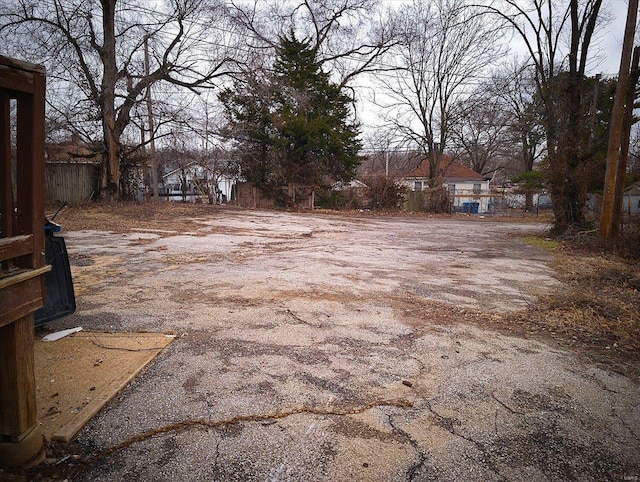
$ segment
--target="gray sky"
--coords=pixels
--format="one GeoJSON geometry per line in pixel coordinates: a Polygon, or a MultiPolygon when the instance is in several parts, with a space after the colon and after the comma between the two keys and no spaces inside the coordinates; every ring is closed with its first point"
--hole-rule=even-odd
{"type": "Polygon", "coordinates": [[[623,38],[626,20],[628,2],[625,0],[610,0],[611,12],[615,16],[610,24],[606,26],[604,35],[602,36],[601,43],[605,55],[597,69],[594,69],[593,73],[599,72],[609,75],[617,75],[619,70],[623,38]]]}

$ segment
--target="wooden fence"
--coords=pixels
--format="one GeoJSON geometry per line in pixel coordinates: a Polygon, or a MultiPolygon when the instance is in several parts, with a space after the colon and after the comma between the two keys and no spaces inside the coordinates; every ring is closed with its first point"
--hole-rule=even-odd
{"type": "Polygon", "coordinates": [[[45,200],[49,202],[66,201],[73,204],[81,203],[90,199],[97,193],[99,177],[99,167],[93,163],[63,162],[55,162],[45,164],[45,200]]]}
{"type": "MultiPolygon", "coordinates": [[[[275,200],[267,196],[257,187],[251,183],[237,182],[237,204],[242,207],[262,209],[268,209],[276,206],[275,200]]],[[[313,209],[314,201],[314,192],[305,186],[294,184],[290,184],[283,187],[283,191],[292,201],[294,206],[299,209],[313,209]]]]}

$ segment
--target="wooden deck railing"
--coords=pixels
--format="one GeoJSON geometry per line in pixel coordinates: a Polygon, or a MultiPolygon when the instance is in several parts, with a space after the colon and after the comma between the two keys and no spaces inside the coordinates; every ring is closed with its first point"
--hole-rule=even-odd
{"type": "Polygon", "coordinates": [[[43,456],[42,437],[37,427],[33,349],[34,339],[33,312],[44,304],[44,273],[50,268],[45,265],[44,250],[44,139],[45,77],[44,68],[0,56],[0,465],[21,465],[43,456]]]}

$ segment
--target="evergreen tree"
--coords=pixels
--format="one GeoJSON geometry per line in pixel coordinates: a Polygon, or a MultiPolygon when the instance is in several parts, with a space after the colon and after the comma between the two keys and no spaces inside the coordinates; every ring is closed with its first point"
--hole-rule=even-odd
{"type": "Polygon", "coordinates": [[[234,84],[234,87],[225,90],[218,96],[224,106],[226,124],[222,133],[235,142],[235,152],[242,174],[246,180],[253,183],[267,191],[267,186],[278,186],[286,183],[286,179],[275,162],[276,158],[273,154],[277,133],[272,121],[272,115],[274,111],[272,94],[269,79],[258,73],[252,73],[234,84]]]}
{"type": "Polygon", "coordinates": [[[255,183],[267,193],[276,197],[285,184],[294,183],[312,187],[319,187],[335,181],[347,181],[353,178],[360,160],[358,153],[360,148],[358,124],[351,119],[350,106],[354,100],[342,91],[320,67],[309,41],[299,41],[291,31],[287,36],[281,37],[277,57],[273,66],[273,73],[260,79],[255,77],[224,92],[219,96],[225,107],[228,134],[235,140],[243,173],[248,180],[255,183]]]}

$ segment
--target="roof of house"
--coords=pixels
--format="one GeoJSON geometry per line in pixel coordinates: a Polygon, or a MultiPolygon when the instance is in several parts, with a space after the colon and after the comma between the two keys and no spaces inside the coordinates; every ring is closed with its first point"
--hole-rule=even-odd
{"type": "MultiPolygon", "coordinates": [[[[485,177],[472,169],[461,164],[454,162],[449,157],[443,156],[441,161],[440,170],[446,181],[461,180],[476,180],[480,181],[485,180],[485,177]]],[[[404,178],[428,178],[430,171],[429,160],[425,158],[420,164],[420,165],[405,175],[404,178]]]]}
{"type": "Polygon", "coordinates": [[[354,179],[348,182],[337,182],[333,184],[332,188],[335,190],[344,190],[358,188],[367,188],[368,186],[363,182],[357,179],[354,179]]]}
{"type": "Polygon", "coordinates": [[[93,145],[82,141],[74,135],[71,140],[59,142],[46,142],[45,149],[46,162],[50,163],[61,162],[94,163],[99,163],[101,159],[100,151],[93,145]]]}
{"type": "Polygon", "coordinates": [[[193,169],[198,169],[196,168],[201,167],[195,162],[197,161],[190,161],[188,162],[182,166],[171,170],[163,175],[163,179],[170,177],[176,173],[178,173],[184,170],[189,171],[193,169]]]}

